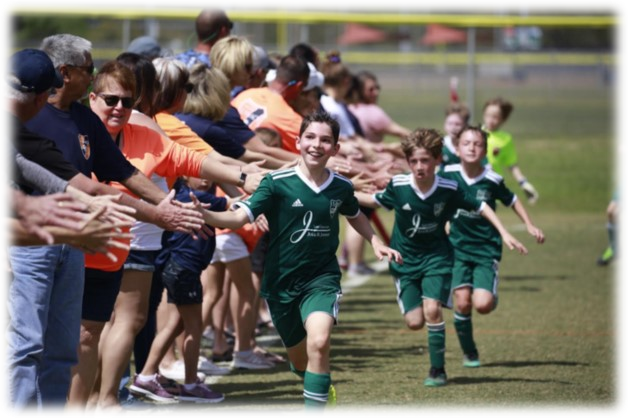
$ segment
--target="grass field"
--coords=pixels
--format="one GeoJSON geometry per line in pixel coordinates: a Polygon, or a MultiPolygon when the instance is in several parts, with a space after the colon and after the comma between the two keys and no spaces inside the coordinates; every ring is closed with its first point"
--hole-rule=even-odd
{"type": "MultiPolygon", "coordinates": [[[[491,411],[507,408],[528,413],[567,411],[573,413],[615,412],[618,404],[617,332],[615,264],[605,268],[596,266],[595,260],[607,244],[605,211],[613,186],[613,103],[610,87],[601,85],[594,74],[566,74],[532,75],[526,82],[480,82],[479,101],[500,93],[514,101],[515,111],[506,128],[515,135],[522,168],[541,193],[537,206],[527,208],[536,224],[544,230],[548,241],[542,246],[534,244],[515,215],[502,207],[498,211],[508,228],[530,248],[530,254],[524,257],[506,251],[500,269],[499,308],[489,316],[474,315],[475,334],[483,365],[478,369],[463,369],[451,311],[446,311],[447,331],[446,361],[449,385],[443,388],[425,388],[422,383],[429,368],[426,330],[413,332],[406,329],[396,304],[394,287],[388,273],[378,274],[362,285],[348,289],[341,305],[340,320],[332,338],[332,376],[338,392],[338,412],[345,408],[382,412],[392,407],[423,408],[458,408],[487,408],[491,411]]],[[[238,371],[217,381],[213,386],[227,395],[223,403],[209,407],[220,411],[261,410],[302,410],[302,383],[283,365],[267,372],[238,371]]],[[[383,103],[394,118],[407,126],[441,127],[446,97],[447,76],[415,82],[413,94],[408,94],[407,83],[392,72],[379,77],[384,88],[383,103]]],[[[393,221],[389,213],[380,211],[381,217],[390,230],[393,221]]],[[[269,346],[278,353],[284,352],[276,341],[269,346]]],[[[506,178],[514,191],[520,192],[511,179],[506,178]]],[[[352,285],[344,278],[344,286],[352,285]]]]}
{"type": "MultiPolygon", "coordinates": [[[[501,207],[498,212],[507,227],[530,248],[530,255],[523,257],[506,251],[500,269],[499,308],[489,316],[474,315],[475,334],[482,361],[481,369],[463,369],[451,311],[446,311],[447,335],[446,364],[450,384],[442,388],[425,388],[422,383],[429,368],[426,330],[413,332],[406,329],[395,300],[395,291],[389,274],[374,275],[369,281],[349,289],[350,281],[342,279],[347,289],[341,305],[340,321],[332,337],[332,376],[338,392],[338,411],[386,412],[394,407],[427,413],[493,412],[507,408],[508,412],[588,414],[616,412],[621,404],[618,333],[619,284],[615,274],[619,265],[600,268],[594,262],[607,244],[605,208],[616,184],[614,177],[615,143],[613,85],[603,85],[595,71],[552,72],[532,72],[525,81],[478,79],[475,122],[484,99],[500,94],[512,100],[516,108],[505,128],[514,134],[523,170],[542,195],[537,205],[528,209],[536,224],[544,230],[548,241],[542,247],[533,243],[514,214],[501,207]]],[[[138,406],[156,412],[198,412],[215,414],[260,411],[268,413],[302,411],[302,383],[283,365],[267,371],[238,371],[213,382],[212,387],[227,394],[224,402],[214,405],[138,406]]],[[[381,103],[396,121],[411,128],[419,126],[441,128],[450,73],[417,75],[404,69],[375,69],[384,88],[381,103]]],[[[284,353],[278,339],[263,339],[259,342],[277,353],[284,353]]],[[[390,213],[379,211],[389,231],[393,221],[390,213]]],[[[514,191],[520,192],[509,176],[505,179],[514,191]]],[[[375,261],[369,251],[367,261],[375,261]]]]}

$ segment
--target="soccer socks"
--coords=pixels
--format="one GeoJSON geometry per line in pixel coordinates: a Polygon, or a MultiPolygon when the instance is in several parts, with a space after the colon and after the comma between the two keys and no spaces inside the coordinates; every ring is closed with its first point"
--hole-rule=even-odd
{"type": "Polygon", "coordinates": [[[443,370],[445,362],[445,322],[435,324],[427,324],[428,340],[428,344],[431,367],[443,370]]]}
{"type": "Polygon", "coordinates": [[[612,249],[615,254],[622,254],[621,245],[621,224],[615,224],[610,222],[606,224],[606,229],[608,229],[608,241],[610,244],[612,249]]]}
{"type": "Polygon", "coordinates": [[[473,336],[473,330],[472,317],[471,313],[465,315],[459,312],[454,312],[454,324],[457,336],[461,346],[463,353],[467,354],[477,352],[477,348],[473,336]]]}
{"type": "Polygon", "coordinates": [[[331,384],[331,378],[330,374],[320,374],[307,371],[306,370],[304,380],[304,391],[303,393],[306,409],[318,409],[323,408],[327,405],[329,389],[331,384]]]}
{"type": "Polygon", "coordinates": [[[305,371],[298,371],[290,361],[289,366],[292,373],[293,373],[302,379],[304,379],[305,375],[305,371]]]}

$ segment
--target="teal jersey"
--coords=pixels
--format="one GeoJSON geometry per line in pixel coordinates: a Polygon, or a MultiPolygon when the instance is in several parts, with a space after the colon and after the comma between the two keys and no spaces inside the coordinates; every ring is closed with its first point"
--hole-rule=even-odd
{"type": "MultiPolygon", "coordinates": [[[[500,261],[502,254],[502,241],[499,233],[490,222],[476,212],[459,209],[455,214],[451,222],[449,239],[453,246],[456,259],[468,261],[473,261],[480,257],[500,261]]],[[[515,204],[517,198],[515,194],[507,188],[502,177],[487,167],[477,178],[468,178],[463,171],[461,165],[452,165],[446,167],[442,176],[456,181],[467,194],[473,196],[478,200],[484,201],[495,211],[497,199],[505,205],[509,207],[515,204]]]]}
{"type": "Polygon", "coordinates": [[[403,265],[390,263],[391,272],[395,277],[411,276],[419,271],[425,260],[436,254],[451,256],[452,250],[445,231],[445,225],[459,207],[469,210],[478,210],[482,203],[468,196],[463,192],[455,181],[449,180],[436,175],[433,186],[427,193],[423,194],[416,185],[412,174],[400,174],[393,177],[384,191],[374,194],[373,198],[381,206],[390,210],[394,209],[395,217],[390,246],[400,252],[404,260],[403,265]]]}
{"type": "Polygon", "coordinates": [[[336,254],[339,243],[339,214],[352,218],[357,217],[360,213],[358,201],[354,195],[353,185],[348,179],[329,170],[329,178],[319,187],[309,181],[298,167],[268,173],[262,180],[258,188],[248,200],[237,204],[246,210],[251,222],[262,213],[267,218],[269,226],[269,247],[266,255],[261,290],[261,295],[271,301],[290,302],[306,290],[314,279],[323,275],[336,274],[339,282],[341,274],[337,261],[336,254]]]}
{"type": "Polygon", "coordinates": [[[460,159],[457,154],[453,142],[452,138],[448,135],[443,138],[442,157],[442,163],[440,167],[441,171],[446,165],[456,164],[460,162],[460,159]]]}

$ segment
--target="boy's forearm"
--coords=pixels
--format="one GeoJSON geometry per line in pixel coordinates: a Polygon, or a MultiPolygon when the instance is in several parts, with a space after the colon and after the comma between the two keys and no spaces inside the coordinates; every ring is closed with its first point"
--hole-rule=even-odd
{"type": "Polygon", "coordinates": [[[203,212],[203,217],[206,223],[212,226],[220,228],[226,228],[234,230],[239,228],[249,222],[248,217],[244,209],[239,208],[234,211],[230,210],[222,212],[206,211],[203,212]]]}
{"type": "Polygon", "coordinates": [[[498,231],[502,237],[507,233],[507,231],[496,214],[488,204],[484,204],[480,214],[491,223],[498,231]]]}
{"type": "Polygon", "coordinates": [[[356,191],[354,193],[360,205],[366,207],[377,209],[379,206],[375,200],[373,199],[372,194],[356,191]]]}
{"type": "Polygon", "coordinates": [[[372,245],[373,243],[373,239],[377,237],[367,217],[361,212],[357,217],[353,218],[347,218],[348,222],[358,233],[372,245]]]}
{"type": "Polygon", "coordinates": [[[517,199],[514,205],[513,206],[513,210],[517,215],[524,223],[527,227],[532,225],[532,221],[530,219],[528,214],[520,200],[517,199]]]}

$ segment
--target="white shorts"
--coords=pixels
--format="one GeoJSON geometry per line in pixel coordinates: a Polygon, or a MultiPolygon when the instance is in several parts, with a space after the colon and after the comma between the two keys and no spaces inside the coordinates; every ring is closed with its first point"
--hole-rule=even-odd
{"type": "Polygon", "coordinates": [[[226,263],[247,257],[250,255],[246,245],[241,237],[237,234],[231,231],[230,233],[222,234],[216,236],[216,245],[210,265],[219,262],[226,263]]]}

